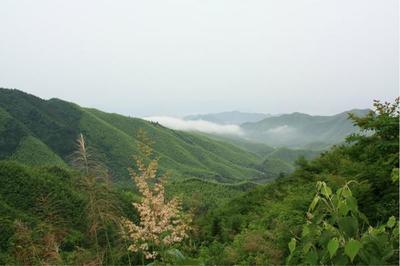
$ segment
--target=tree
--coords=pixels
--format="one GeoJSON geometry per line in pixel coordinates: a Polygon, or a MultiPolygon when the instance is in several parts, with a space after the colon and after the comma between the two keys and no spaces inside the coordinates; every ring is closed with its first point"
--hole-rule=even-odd
{"type": "Polygon", "coordinates": [[[157,178],[158,164],[158,158],[152,158],[152,144],[143,130],[140,130],[138,135],[139,143],[139,149],[144,157],[136,156],[136,163],[138,170],[136,171],[130,168],[129,171],[139,191],[142,196],[142,200],[138,203],[133,203],[133,206],[138,210],[140,218],[140,223],[136,224],[128,219],[123,219],[123,226],[125,230],[125,235],[131,243],[128,249],[133,252],[142,252],[146,259],[155,259],[160,255],[162,260],[167,254],[167,248],[182,241],[187,237],[187,232],[189,228],[190,217],[182,212],[181,207],[181,203],[176,197],[168,201],[165,196],[165,176],[157,178]]]}
{"type": "Polygon", "coordinates": [[[374,101],[374,110],[369,112],[366,116],[360,117],[350,114],[350,119],[352,119],[354,124],[360,128],[361,132],[352,135],[347,138],[347,142],[351,145],[344,149],[345,154],[351,159],[351,161],[358,164],[357,180],[362,181],[367,181],[370,186],[369,191],[360,196],[360,206],[370,219],[377,222],[382,222],[382,218],[385,220],[392,215],[398,216],[399,202],[399,187],[392,182],[393,176],[398,173],[399,163],[399,130],[400,98],[397,98],[393,103],[374,101]]]}
{"type": "Polygon", "coordinates": [[[397,98],[393,103],[374,101],[374,111],[370,111],[365,117],[359,117],[350,113],[349,118],[353,121],[354,125],[360,128],[361,132],[350,135],[347,139],[347,142],[352,144],[352,153],[353,157],[363,161],[374,163],[378,162],[398,168],[399,160],[398,154],[399,148],[399,130],[400,98],[397,98]]]}

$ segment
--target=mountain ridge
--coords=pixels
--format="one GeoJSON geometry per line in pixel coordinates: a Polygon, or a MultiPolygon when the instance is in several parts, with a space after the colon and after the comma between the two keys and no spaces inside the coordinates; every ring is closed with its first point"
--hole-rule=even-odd
{"type": "Polygon", "coordinates": [[[315,149],[325,149],[332,145],[342,143],[348,135],[357,132],[356,128],[348,118],[348,113],[353,113],[360,116],[364,115],[370,111],[369,109],[353,109],[349,111],[342,112],[332,116],[315,116],[297,112],[290,114],[286,114],[266,118],[258,122],[252,123],[245,123],[241,125],[247,137],[255,141],[267,144],[274,147],[304,148],[310,146],[315,146],[315,149]]]}

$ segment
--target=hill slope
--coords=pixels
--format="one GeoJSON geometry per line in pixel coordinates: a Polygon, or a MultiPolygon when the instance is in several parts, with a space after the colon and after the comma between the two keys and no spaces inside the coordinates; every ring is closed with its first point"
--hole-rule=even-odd
{"type": "MultiPolygon", "coordinates": [[[[258,156],[263,160],[261,164],[256,166],[256,168],[267,174],[265,175],[272,179],[288,174],[294,171],[295,167],[295,163],[298,158],[303,157],[308,160],[315,158],[322,152],[322,150],[304,149],[293,149],[282,147],[278,148],[274,148],[263,143],[248,140],[238,137],[232,137],[208,134],[204,133],[195,133],[197,134],[206,136],[213,139],[229,143],[258,156]]],[[[269,180],[264,178],[264,181],[271,181],[269,180]]]]}
{"type": "Polygon", "coordinates": [[[69,157],[75,149],[75,141],[79,133],[84,134],[90,147],[95,151],[97,157],[106,164],[115,179],[125,181],[128,177],[127,167],[132,163],[132,157],[137,151],[137,144],[136,133],[139,128],[143,128],[156,143],[154,147],[156,153],[160,158],[160,170],[173,169],[172,175],[178,177],[196,177],[224,182],[235,182],[244,180],[259,179],[266,175],[253,167],[261,163],[261,159],[256,155],[229,144],[193,134],[176,131],[165,128],[156,123],[151,123],[140,119],[126,117],[121,115],[105,113],[94,109],[83,108],[75,104],[56,99],[44,100],[29,94],[16,90],[0,89],[0,159],[17,159],[29,164],[63,164],[69,161],[69,157]]]}

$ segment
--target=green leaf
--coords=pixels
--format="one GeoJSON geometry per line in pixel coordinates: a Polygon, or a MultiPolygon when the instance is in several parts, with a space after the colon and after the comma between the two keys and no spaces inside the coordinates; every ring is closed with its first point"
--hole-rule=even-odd
{"type": "Polygon", "coordinates": [[[321,187],[326,184],[324,183],[326,182],[318,181],[317,180],[317,185],[316,186],[318,191],[321,190],[321,187]]]}
{"type": "Polygon", "coordinates": [[[350,196],[346,198],[346,203],[349,208],[353,213],[357,213],[358,211],[358,205],[357,200],[352,196],[350,196]]]}
{"type": "Polygon", "coordinates": [[[303,253],[306,254],[307,254],[312,246],[312,244],[313,243],[309,242],[305,244],[304,243],[303,249],[303,253]]]}
{"type": "Polygon", "coordinates": [[[347,198],[352,196],[352,193],[350,189],[348,189],[350,188],[346,186],[345,188],[344,186],[342,193],[343,197],[347,198]]]}
{"type": "Polygon", "coordinates": [[[296,242],[295,238],[292,238],[288,245],[290,253],[292,254],[294,251],[296,247],[296,242]]]}
{"type": "Polygon", "coordinates": [[[330,259],[331,258],[335,255],[337,250],[339,246],[339,242],[337,238],[335,237],[336,238],[332,238],[328,243],[327,248],[330,255],[330,259]]]}
{"type": "Polygon", "coordinates": [[[392,228],[396,225],[396,220],[394,216],[391,216],[388,221],[387,223],[387,227],[392,228]]]}
{"type": "Polygon", "coordinates": [[[322,188],[321,192],[324,196],[328,198],[332,193],[332,192],[331,188],[326,185],[325,184],[322,188]]]}
{"type": "Polygon", "coordinates": [[[345,253],[350,259],[352,263],[355,257],[358,253],[361,248],[362,244],[359,241],[352,239],[350,241],[346,243],[345,248],[345,253]]]}
{"type": "Polygon", "coordinates": [[[308,225],[304,225],[303,228],[302,233],[302,237],[306,237],[305,236],[309,235],[310,231],[309,226],[308,225]]]}
{"type": "Polygon", "coordinates": [[[344,216],[346,216],[349,211],[349,207],[347,206],[346,201],[340,201],[338,204],[338,209],[339,215],[344,216]]]}
{"type": "Polygon", "coordinates": [[[320,196],[315,196],[313,200],[310,205],[309,210],[312,211],[314,210],[320,198],[318,197],[320,196]]]}

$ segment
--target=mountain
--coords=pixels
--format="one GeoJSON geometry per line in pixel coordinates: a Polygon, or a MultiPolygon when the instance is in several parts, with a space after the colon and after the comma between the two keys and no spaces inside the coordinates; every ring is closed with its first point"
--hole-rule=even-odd
{"type": "Polygon", "coordinates": [[[283,147],[276,149],[272,152],[268,154],[267,159],[277,159],[289,164],[293,166],[296,161],[299,157],[303,157],[308,160],[314,159],[316,157],[322,152],[318,151],[302,149],[291,149],[283,147]]]}
{"type": "Polygon", "coordinates": [[[225,112],[208,114],[204,114],[190,115],[183,118],[186,120],[202,120],[211,122],[219,124],[232,124],[239,125],[243,123],[250,122],[257,122],[269,116],[268,114],[256,113],[250,113],[235,111],[231,111],[229,112],[225,112]]]}
{"type": "Polygon", "coordinates": [[[354,109],[349,111],[330,116],[314,116],[302,113],[285,114],[273,116],[265,114],[255,113],[244,113],[236,111],[210,114],[185,116],[184,120],[203,120],[219,124],[235,124],[240,126],[242,133],[241,137],[235,136],[221,136],[224,138],[218,138],[236,145],[247,150],[249,148],[259,154],[266,155],[263,151],[266,147],[260,144],[264,144],[271,147],[282,147],[320,151],[328,149],[331,145],[342,143],[348,135],[356,132],[357,130],[348,118],[348,113],[353,113],[357,115],[362,116],[368,113],[369,109],[354,109]]]}
{"type": "Polygon", "coordinates": [[[279,147],[305,148],[319,150],[325,149],[334,144],[340,143],[344,141],[345,137],[357,131],[357,130],[350,120],[348,120],[348,113],[353,113],[361,116],[366,114],[370,110],[366,109],[356,109],[331,116],[316,116],[300,113],[285,114],[278,116],[268,117],[258,122],[241,124],[241,126],[245,133],[246,138],[261,142],[272,146],[279,147]]]}
{"type": "Polygon", "coordinates": [[[72,103],[57,99],[44,100],[18,90],[0,89],[0,159],[13,159],[29,165],[57,165],[66,167],[75,148],[75,141],[80,133],[84,135],[88,144],[92,149],[97,158],[107,166],[115,180],[129,180],[127,167],[133,164],[132,156],[138,153],[137,148],[138,141],[136,137],[137,132],[141,127],[145,130],[151,139],[155,141],[154,148],[155,152],[160,158],[160,167],[161,171],[171,170],[171,177],[182,178],[196,177],[202,179],[233,183],[245,180],[261,179],[266,177],[264,173],[256,168],[262,161],[260,157],[230,144],[194,134],[171,130],[160,125],[136,118],[131,118],[116,114],[107,113],[94,109],[84,108],[72,103]]]}

